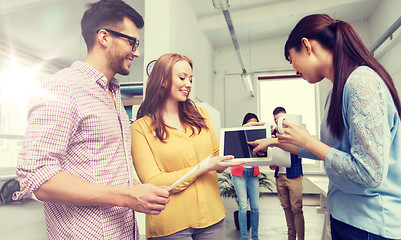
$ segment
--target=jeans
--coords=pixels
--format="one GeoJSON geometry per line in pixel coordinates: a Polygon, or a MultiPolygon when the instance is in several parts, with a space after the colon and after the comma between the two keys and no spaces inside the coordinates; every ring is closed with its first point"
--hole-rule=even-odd
{"type": "Polygon", "coordinates": [[[373,234],[361,229],[359,229],[343,222],[337,220],[330,216],[330,220],[331,230],[332,240],[396,240],[394,239],[386,238],[373,234]]]}
{"type": "Polygon", "coordinates": [[[259,212],[259,176],[253,176],[253,168],[244,168],[242,178],[234,176],[232,176],[232,181],[238,198],[239,204],[239,212],[238,216],[240,229],[241,239],[244,240],[248,240],[247,220],[247,216],[248,198],[249,198],[251,213],[250,212],[251,231],[251,235],[252,239],[258,239],[259,212]]]}
{"type": "Polygon", "coordinates": [[[188,228],[183,230],[164,237],[149,238],[149,240],[220,240],[224,238],[225,219],[224,221],[224,219],[219,222],[208,227],[204,228],[188,228]]]}

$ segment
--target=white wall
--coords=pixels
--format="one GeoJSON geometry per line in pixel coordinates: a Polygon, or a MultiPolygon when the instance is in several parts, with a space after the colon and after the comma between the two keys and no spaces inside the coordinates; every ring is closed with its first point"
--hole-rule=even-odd
{"type": "MultiPolygon", "coordinates": [[[[375,41],[399,18],[401,17],[400,8],[401,10],[401,1],[397,0],[385,0],[387,1],[382,1],[370,19],[368,24],[369,26],[369,38],[375,41]]],[[[384,50],[379,49],[375,54],[381,63],[386,69],[392,77],[397,89],[399,94],[401,94],[401,66],[399,58],[401,54],[401,29],[397,30],[398,35],[393,37],[392,41],[388,40],[383,44],[384,50]]],[[[372,45],[375,42],[371,42],[372,45]]]]}
{"type": "MultiPolygon", "coordinates": [[[[257,77],[262,75],[295,74],[293,69],[289,62],[284,59],[284,45],[288,36],[275,37],[277,38],[266,39],[251,43],[249,47],[245,44],[241,48],[243,52],[245,64],[249,72],[259,72],[253,76],[253,85],[255,89],[255,96],[253,97],[246,91],[240,77],[240,67],[233,46],[229,46],[222,48],[216,49],[215,54],[215,106],[221,113],[222,119],[221,123],[223,127],[228,127],[239,126],[244,115],[248,112],[254,112],[258,114],[258,98],[259,94],[269,94],[259,92],[258,89],[257,77]],[[230,75],[236,73],[238,75],[230,75]]],[[[327,88],[331,88],[331,83],[326,80],[318,84],[318,86],[323,86],[320,96],[323,103],[328,91],[327,88]]]]}
{"type": "Polygon", "coordinates": [[[196,97],[205,102],[212,103],[213,101],[213,92],[210,90],[213,89],[213,54],[214,56],[213,49],[204,34],[199,29],[196,16],[192,8],[186,0],[176,0],[172,2],[171,35],[171,50],[174,51],[179,52],[187,56],[193,60],[194,68],[194,81],[193,92],[191,95],[192,100],[196,97]]]}
{"type": "Polygon", "coordinates": [[[178,53],[187,56],[193,61],[194,67],[194,82],[193,89],[191,93],[191,99],[197,98],[208,103],[213,103],[213,50],[209,42],[199,28],[197,23],[197,19],[193,10],[187,1],[183,0],[172,0],[168,1],[162,0],[147,0],[145,3],[145,38],[146,44],[144,52],[145,68],[149,61],[157,58],[166,53],[178,53]]]}
{"type": "MultiPolygon", "coordinates": [[[[235,51],[233,45],[215,49],[215,107],[221,112],[222,120],[221,122],[223,127],[230,127],[239,126],[242,122],[243,116],[248,112],[258,113],[257,101],[258,97],[257,81],[255,74],[253,77],[253,84],[255,96],[251,97],[249,92],[247,92],[240,76],[241,72],[241,67],[235,51]]],[[[244,60],[245,65],[248,72],[260,71],[277,70],[282,69],[291,70],[289,64],[284,60],[283,53],[283,42],[285,42],[285,37],[276,38],[249,43],[240,43],[240,46],[244,60]]]]}

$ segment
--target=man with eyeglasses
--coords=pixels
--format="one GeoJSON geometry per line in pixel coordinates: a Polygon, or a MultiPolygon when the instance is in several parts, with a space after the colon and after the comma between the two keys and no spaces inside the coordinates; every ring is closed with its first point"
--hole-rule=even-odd
{"type": "Polygon", "coordinates": [[[131,154],[131,141],[129,120],[121,101],[119,82],[114,77],[116,73],[128,76],[132,60],[140,56],[138,49],[139,39],[138,28],[142,28],[144,24],[141,15],[121,0],[102,0],[88,5],[81,22],[82,32],[88,51],[87,60],[74,62],[71,67],[63,69],[40,84],[46,94],[33,97],[29,112],[28,125],[23,148],[18,157],[17,172],[22,190],[14,194],[15,199],[30,197],[43,201],[49,239],[140,239],[133,211],[149,214],[159,214],[165,207],[169,200],[169,193],[165,187],[159,187],[149,184],[141,184],[134,180],[134,171],[131,154]]]}

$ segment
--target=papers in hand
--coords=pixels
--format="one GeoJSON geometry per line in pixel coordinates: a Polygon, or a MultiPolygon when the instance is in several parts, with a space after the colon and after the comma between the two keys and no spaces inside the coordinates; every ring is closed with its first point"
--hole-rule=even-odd
{"type": "Polygon", "coordinates": [[[268,165],[274,165],[284,167],[291,167],[291,155],[290,153],[279,148],[276,148],[276,147],[272,149],[272,160],[270,164],[268,165]]]}
{"type": "Polygon", "coordinates": [[[166,190],[169,191],[173,189],[177,186],[184,181],[193,174],[200,170],[200,169],[210,161],[211,157],[211,155],[210,155],[203,160],[203,161],[198,164],[179,179],[166,190]]]}

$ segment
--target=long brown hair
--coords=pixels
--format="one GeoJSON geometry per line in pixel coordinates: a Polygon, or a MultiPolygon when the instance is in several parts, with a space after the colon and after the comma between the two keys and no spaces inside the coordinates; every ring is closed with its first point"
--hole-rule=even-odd
{"type": "MultiPolygon", "coordinates": [[[[189,58],[178,54],[169,53],[161,56],[156,62],[148,79],[146,87],[145,98],[143,102],[138,109],[137,118],[138,119],[144,116],[148,116],[152,118],[152,126],[154,129],[157,137],[163,142],[168,138],[168,133],[166,130],[166,125],[162,117],[162,109],[164,108],[166,101],[170,94],[172,86],[172,70],[176,63],[180,61],[187,61],[193,70],[193,63],[189,58]]],[[[202,129],[208,129],[205,119],[202,116],[197,110],[195,104],[191,99],[187,98],[186,102],[179,102],[179,116],[180,120],[185,126],[189,126],[193,132],[191,136],[195,134],[195,127],[197,130],[198,135],[202,129]]]]}
{"type": "Polygon", "coordinates": [[[285,45],[285,58],[289,60],[289,50],[293,48],[298,52],[301,50],[301,39],[304,38],[316,40],[324,47],[333,53],[333,61],[334,73],[333,86],[327,120],[327,124],[332,134],[336,137],[341,138],[344,130],[344,124],[342,118],[342,99],[344,86],[351,72],[359,66],[365,65],[371,68],[383,79],[391,94],[395,105],[399,114],[401,113],[401,104],[393,81],[391,77],[381,64],[376,60],[366,47],[356,32],[351,25],[343,21],[333,19],[325,14],[313,14],[305,17],[299,21],[290,34],[285,45]]]}

